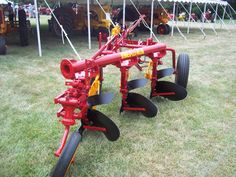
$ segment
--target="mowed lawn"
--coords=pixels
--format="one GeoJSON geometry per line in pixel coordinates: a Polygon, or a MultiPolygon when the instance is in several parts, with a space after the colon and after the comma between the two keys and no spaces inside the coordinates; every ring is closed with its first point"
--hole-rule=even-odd
{"type": "MultiPolygon", "coordinates": [[[[158,115],[153,118],[146,118],[140,114],[127,112],[119,114],[121,98],[119,92],[119,69],[112,66],[106,67],[105,72],[104,91],[109,91],[115,93],[114,101],[108,105],[98,106],[97,109],[104,113],[114,121],[120,129],[121,135],[117,142],[109,142],[102,133],[86,131],[77,153],[75,163],[71,168],[68,176],[129,177],[146,176],[236,176],[236,30],[226,31],[218,31],[218,37],[212,31],[206,30],[207,38],[204,40],[199,30],[191,30],[190,34],[186,36],[189,40],[185,41],[176,32],[174,37],[160,35],[159,39],[170,47],[175,48],[178,54],[184,52],[189,54],[191,62],[188,90],[188,96],[185,100],[174,102],[161,98],[152,98],[153,103],[160,109],[158,115]]],[[[55,115],[60,105],[54,105],[53,98],[66,89],[64,85],[64,79],[60,73],[59,65],[62,58],[71,58],[75,56],[68,44],[63,45],[59,39],[48,33],[45,27],[42,38],[43,58],[38,57],[36,35],[31,35],[30,46],[23,48],[18,46],[18,38],[14,39],[12,35],[8,40],[8,54],[0,57],[0,171],[0,177],[40,177],[49,176],[51,170],[57,161],[53,154],[58,147],[63,131],[63,127],[55,115]]],[[[87,49],[87,36],[74,36],[72,41],[82,58],[89,58],[97,49],[96,38],[93,38],[92,50],[87,49]]],[[[148,97],[150,93],[150,82],[148,85],[134,91],[148,97]]],[[[144,74],[133,68],[131,72],[131,78],[141,78],[144,74]]],[[[149,34],[141,33],[138,38],[145,39],[149,34]]],[[[170,55],[162,60],[170,62],[170,55]]],[[[76,125],[73,130],[77,129],[76,125]]]]}

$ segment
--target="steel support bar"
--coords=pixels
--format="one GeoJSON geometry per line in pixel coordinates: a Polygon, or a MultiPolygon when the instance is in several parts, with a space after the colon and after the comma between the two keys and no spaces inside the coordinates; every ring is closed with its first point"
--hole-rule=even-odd
{"type": "MultiPolygon", "coordinates": [[[[206,21],[211,27],[215,33],[217,35],[218,35],[216,31],[214,26],[208,21],[206,21]]],[[[196,5],[200,12],[203,14],[203,13],[201,9],[196,2],[196,5]]],[[[204,30],[203,28],[202,30],[204,30]]]]}
{"type": "Polygon", "coordinates": [[[90,15],[90,0],[87,0],[87,17],[88,25],[87,23],[88,29],[88,48],[91,49],[91,30],[90,15]]]}
{"type": "Polygon", "coordinates": [[[151,27],[150,34],[150,38],[152,38],[153,34],[152,36],[153,26],[153,19],[154,5],[154,0],[152,0],[151,7],[151,20],[150,29],[151,27]]]}
{"type": "MultiPolygon", "coordinates": [[[[181,2],[180,3],[183,8],[187,13],[189,16],[191,15],[181,2]]],[[[205,39],[206,35],[202,28],[200,26],[199,28],[201,31],[205,39]]],[[[194,23],[198,23],[194,20],[196,19],[193,19],[194,23]]]]}
{"type": "Polygon", "coordinates": [[[190,5],[189,12],[188,25],[187,34],[189,34],[190,30],[190,23],[192,11],[192,0],[191,0],[190,5]]]}
{"type": "MultiPolygon", "coordinates": [[[[225,27],[226,30],[231,31],[229,29],[224,22],[220,17],[221,16],[217,15],[221,22],[225,27]]],[[[216,13],[216,12],[212,5],[210,4],[209,4],[214,12],[216,13]]]]}
{"type": "MultiPolygon", "coordinates": [[[[181,36],[186,40],[187,40],[187,39],[181,31],[177,25],[176,26],[176,27],[181,36]]],[[[161,2],[159,0],[158,2],[159,4],[162,8],[166,14],[168,14],[166,10],[163,6],[161,2]]],[[[175,22],[172,18],[172,22],[174,22],[175,24],[175,22]]]]}
{"type": "Polygon", "coordinates": [[[36,26],[37,34],[38,48],[39,56],[42,57],[42,53],[41,42],[40,31],[39,16],[37,2],[37,0],[34,0],[35,9],[36,17],[36,26]]]}
{"type": "Polygon", "coordinates": [[[126,8],[126,0],[123,0],[123,29],[125,29],[125,22],[126,8]]]}
{"type": "Polygon", "coordinates": [[[216,10],[214,11],[216,11],[214,19],[215,24],[216,23],[218,12],[219,4],[216,5],[216,10]]]}
{"type": "Polygon", "coordinates": [[[174,24],[176,13],[176,2],[174,2],[173,9],[173,19],[171,19],[172,21],[172,28],[171,35],[172,37],[174,33],[174,29],[175,23],[174,24]]]}
{"type": "MultiPolygon", "coordinates": [[[[225,9],[225,13],[228,17],[229,18],[231,23],[234,24],[235,24],[233,20],[232,21],[232,17],[227,11],[227,6],[225,6],[224,9],[225,9]]],[[[220,6],[223,8],[223,6],[221,4],[220,6]]]]}

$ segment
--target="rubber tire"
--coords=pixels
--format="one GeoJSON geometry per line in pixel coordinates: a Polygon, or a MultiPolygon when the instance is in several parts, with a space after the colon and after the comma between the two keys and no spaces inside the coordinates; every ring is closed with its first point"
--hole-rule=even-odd
{"type": "Polygon", "coordinates": [[[98,111],[93,109],[89,109],[88,112],[88,116],[87,114],[88,119],[92,122],[92,125],[100,127],[103,127],[107,129],[107,131],[102,133],[106,136],[109,141],[115,141],[119,138],[120,134],[120,132],[118,128],[114,122],[105,115],[102,113],[98,111]]]}
{"type": "Polygon", "coordinates": [[[156,116],[158,111],[157,107],[147,98],[139,94],[130,92],[127,97],[127,101],[130,107],[141,107],[146,108],[147,111],[141,111],[142,114],[146,117],[151,118],[156,116]],[[138,105],[137,103],[133,103],[132,104],[133,100],[142,100],[142,102],[139,101],[138,105]],[[150,113],[154,113],[152,114],[148,114],[148,112],[150,113]],[[151,103],[153,104],[150,104],[151,103]]]}
{"type": "Polygon", "coordinates": [[[168,35],[170,33],[171,29],[169,25],[167,24],[165,24],[165,25],[167,29],[166,33],[164,34],[168,35]]]}
{"type": "Polygon", "coordinates": [[[177,72],[175,78],[175,83],[185,88],[187,88],[189,73],[189,67],[190,63],[189,56],[187,54],[183,53],[179,55],[178,58],[176,72],[177,72]]]}
{"type": "Polygon", "coordinates": [[[18,12],[19,16],[19,29],[20,45],[23,46],[28,46],[29,44],[28,28],[27,25],[26,14],[24,10],[22,9],[21,8],[18,12]]]}
{"type": "Polygon", "coordinates": [[[51,176],[54,177],[64,177],[66,174],[70,166],[79,144],[81,140],[81,134],[77,131],[71,134],[70,138],[67,143],[62,152],[56,165],[52,171],[51,176]]]}
{"type": "Polygon", "coordinates": [[[157,30],[157,34],[164,35],[168,32],[168,29],[166,25],[164,24],[160,24],[159,26],[158,24],[157,30]]]}
{"type": "Polygon", "coordinates": [[[6,41],[5,37],[1,36],[0,37],[0,55],[6,55],[6,49],[7,51],[6,46],[6,41]]]}
{"type": "MultiPolygon", "coordinates": [[[[73,34],[74,28],[74,21],[76,17],[76,14],[71,7],[59,7],[54,10],[54,13],[60,23],[63,27],[65,31],[69,36],[73,34]]],[[[61,29],[54,17],[52,15],[52,30],[56,36],[61,36],[61,29]]]]}

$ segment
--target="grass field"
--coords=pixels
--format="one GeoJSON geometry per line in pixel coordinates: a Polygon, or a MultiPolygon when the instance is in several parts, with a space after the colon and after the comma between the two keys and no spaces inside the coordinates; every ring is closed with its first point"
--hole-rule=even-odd
{"type": "MultiPolygon", "coordinates": [[[[120,102],[119,85],[119,69],[110,66],[105,69],[105,77],[104,90],[115,93],[115,98],[111,104],[97,107],[99,110],[111,118],[120,128],[121,135],[117,142],[109,142],[102,134],[94,132],[86,132],[77,153],[75,163],[71,168],[68,176],[100,176],[132,177],[169,176],[236,176],[236,35],[236,30],[230,32],[218,30],[219,35],[215,36],[212,31],[206,31],[208,36],[204,41],[199,30],[191,30],[186,42],[177,34],[172,38],[168,36],[160,36],[159,39],[175,49],[178,53],[185,52],[189,54],[191,62],[188,90],[188,96],[184,101],[174,102],[160,98],[151,99],[159,109],[159,114],[154,118],[149,119],[135,113],[123,113],[119,115],[120,102]]],[[[53,154],[58,147],[63,131],[63,127],[58,121],[55,115],[60,106],[53,104],[53,98],[66,89],[64,85],[64,79],[60,73],[59,66],[61,58],[72,58],[74,55],[68,44],[63,45],[60,40],[47,33],[42,33],[43,58],[38,57],[36,35],[31,35],[30,46],[23,48],[19,47],[13,36],[8,38],[8,54],[0,57],[0,122],[0,177],[41,177],[48,176],[51,170],[57,161],[53,154]]],[[[71,39],[76,48],[83,58],[89,58],[97,49],[97,41],[93,38],[92,50],[87,50],[87,36],[77,36],[71,39]]],[[[150,92],[150,84],[143,88],[136,91],[148,97],[150,92]]],[[[135,78],[142,77],[143,73],[139,73],[136,69],[132,69],[131,77],[135,78]]],[[[139,37],[144,39],[149,35],[142,33],[139,37]]]]}

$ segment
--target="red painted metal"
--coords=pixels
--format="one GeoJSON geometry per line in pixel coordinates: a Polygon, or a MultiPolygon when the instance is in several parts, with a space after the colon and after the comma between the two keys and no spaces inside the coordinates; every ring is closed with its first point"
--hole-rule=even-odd
{"type": "Polygon", "coordinates": [[[138,67],[140,71],[142,68],[139,64],[141,56],[145,56],[153,61],[151,85],[151,96],[155,96],[159,94],[155,90],[157,78],[157,67],[162,64],[161,59],[166,55],[167,51],[172,52],[172,63],[174,70],[176,66],[175,51],[176,50],[166,47],[166,44],[154,42],[152,38],[149,38],[145,41],[128,40],[127,37],[142,20],[145,16],[141,16],[131,27],[123,31],[122,34],[109,37],[107,42],[102,45],[102,37],[100,33],[99,38],[99,49],[91,58],[80,61],[72,59],[63,59],[60,66],[61,72],[65,78],[70,80],[65,83],[65,85],[70,87],[54,99],[55,104],[61,104],[62,108],[57,112],[57,116],[59,117],[62,124],[66,127],[60,148],[56,151],[55,155],[59,156],[65,144],[69,129],[69,127],[76,124],[76,120],[80,120],[82,124],[82,128],[97,131],[106,131],[106,129],[102,127],[97,127],[90,124],[90,121],[87,117],[88,108],[90,108],[87,102],[89,96],[90,84],[91,80],[99,74],[100,74],[100,81],[104,80],[102,73],[104,67],[108,65],[114,65],[120,69],[121,76],[120,81],[120,92],[122,96],[122,105],[121,110],[138,111],[145,111],[145,108],[133,107],[129,107],[126,100],[129,92],[127,84],[128,83],[129,69],[134,66],[138,67]],[[128,51],[120,51],[124,48],[128,48],[128,51]]]}
{"type": "Polygon", "coordinates": [[[123,107],[123,110],[134,111],[146,111],[146,109],[145,108],[135,107],[123,107]]]}
{"type": "Polygon", "coordinates": [[[69,126],[65,126],[65,129],[63,137],[61,141],[61,144],[57,151],[53,154],[55,154],[55,156],[59,157],[66,143],[66,141],[68,137],[70,127],[69,126]]]}
{"type": "Polygon", "coordinates": [[[97,131],[106,132],[107,131],[106,128],[93,126],[83,125],[83,126],[84,129],[88,129],[93,131],[97,131]]]}

